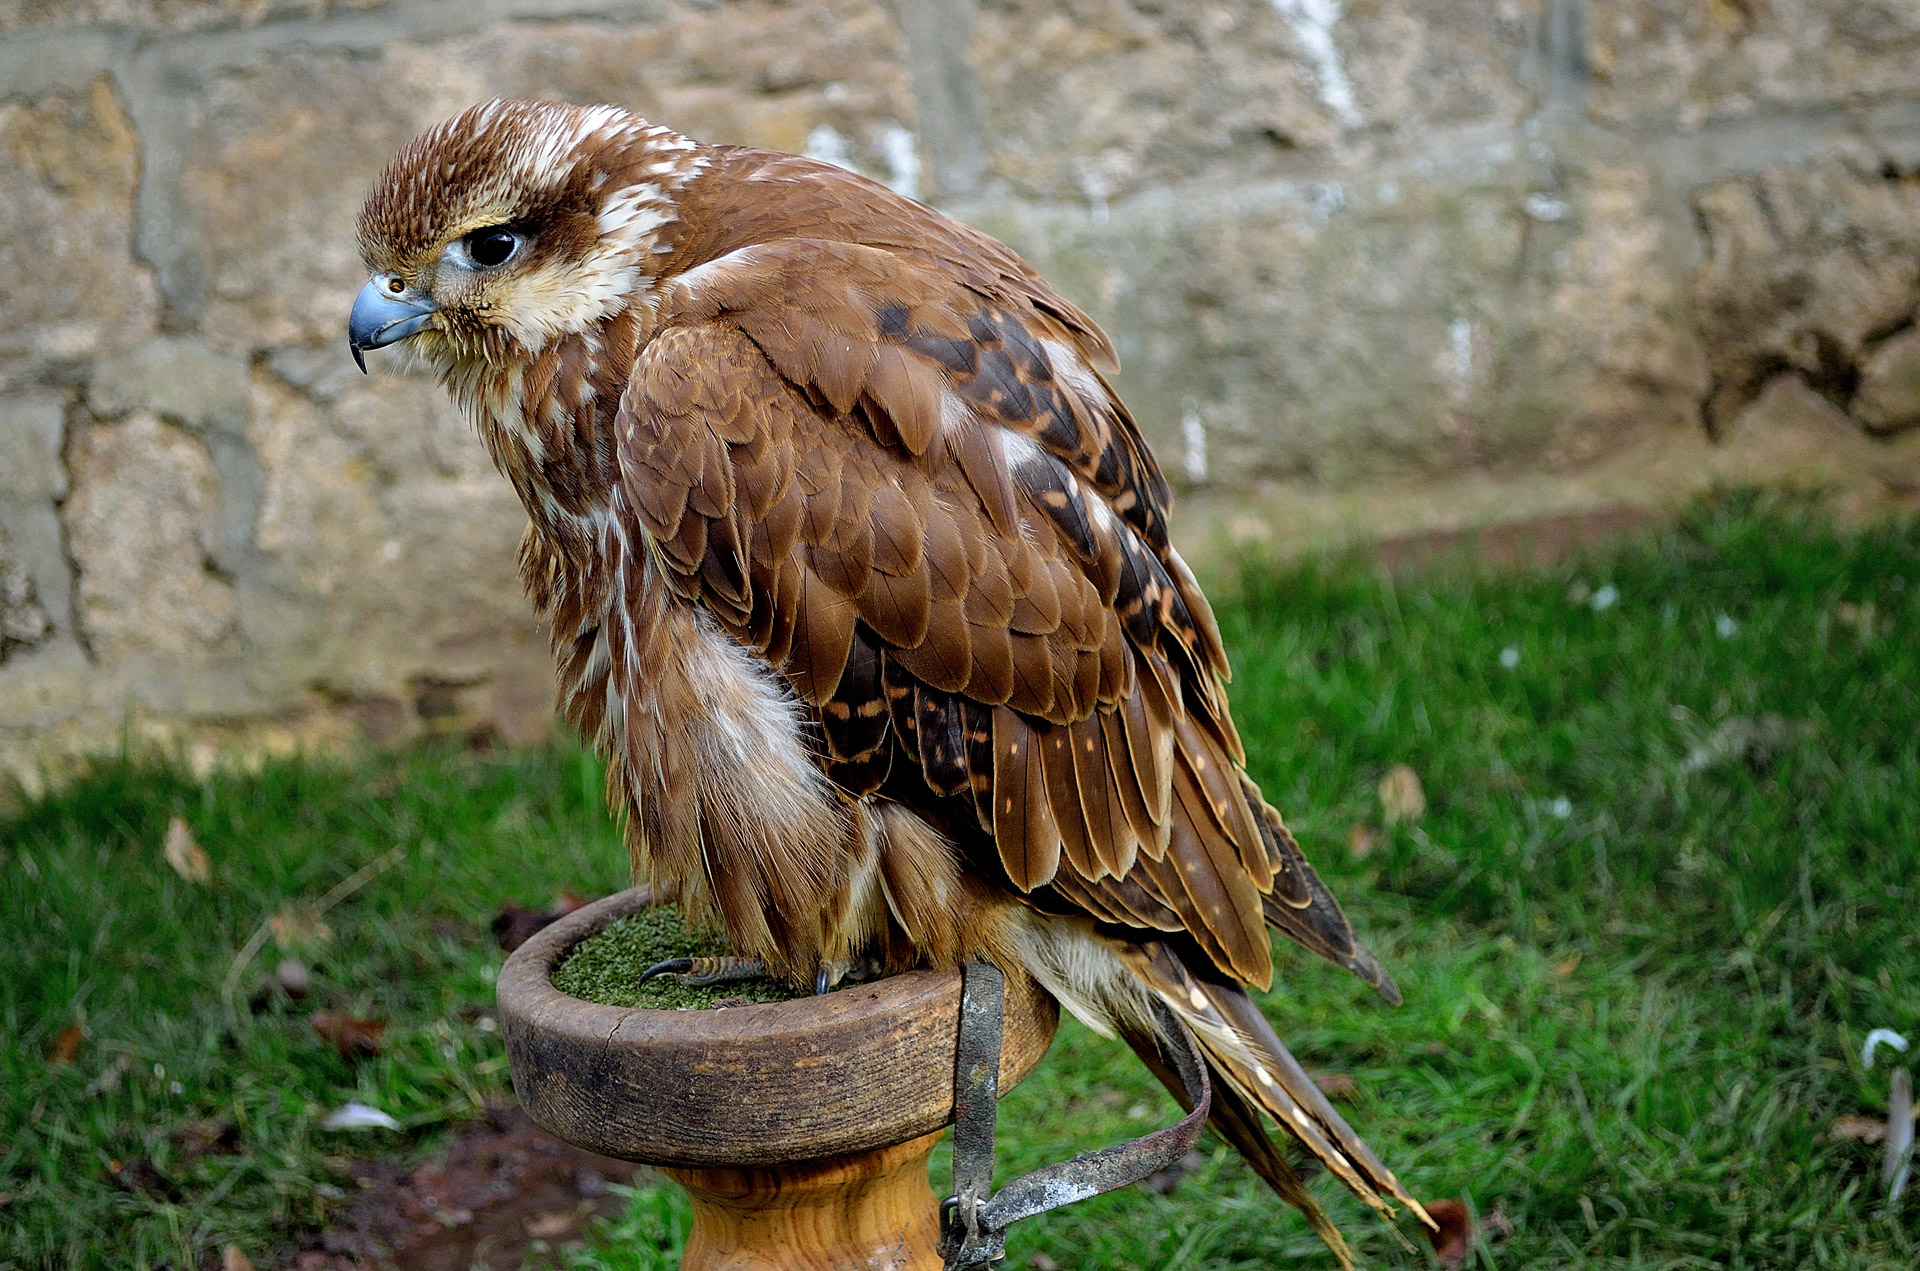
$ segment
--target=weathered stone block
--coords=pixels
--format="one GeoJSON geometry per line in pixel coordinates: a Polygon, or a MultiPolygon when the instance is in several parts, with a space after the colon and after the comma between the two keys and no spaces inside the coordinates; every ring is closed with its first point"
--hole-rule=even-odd
{"type": "Polygon", "coordinates": [[[423,676],[465,682],[530,671],[545,695],[551,670],[515,653],[540,645],[539,635],[518,581],[516,558],[525,518],[509,486],[493,471],[478,442],[436,385],[422,378],[355,375],[327,405],[300,394],[278,376],[262,369],[252,382],[251,436],[266,480],[254,541],[299,595],[312,627],[257,653],[270,662],[297,660],[299,681],[348,699],[407,699],[411,682],[423,676]]]}
{"type": "Polygon", "coordinates": [[[228,353],[339,337],[354,296],[365,279],[354,238],[354,221],[367,189],[399,145],[429,124],[487,96],[480,68],[455,58],[430,59],[404,48],[370,59],[341,52],[298,48],[243,73],[216,76],[199,96],[185,139],[181,190],[193,224],[181,227],[205,262],[208,289],[202,329],[211,348],[228,353]]]}
{"type": "Polygon", "coordinates": [[[1920,330],[1909,328],[1883,341],[1867,357],[1860,369],[1859,383],[1850,407],[1852,416],[1874,433],[1892,433],[1920,426],[1920,330]]]}
{"type": "Polygon", "coordinates": [[[248,372],[240,358],[215,353],[198,339],[162,336],[102,359],[95,366],[89,383],[88,404],[97,416],[112,417],[143,409],[196,430],[242,435],[246,425],[248,372]]]}
{"type": "Polygon", "coordinates": [[[88,423],[69,440],[68,463],[74,489],[62,509],[70,551],[78,572],[78,613],[83,637],[95,661],[106,666],[161,660],[180,666],[201,666],[231,658],[239,649],[239,616],[233,586],[212,568],[212,531],[219,500],[217,475],[206,449],[190,435],[144,412],[114,424],[88,423]]]}
{"type": "Polygon", "coordinates": [[[102,77],[83,92],[52,94],[31,102],[0,100],[0,293],[8,299],[0,314],[0,389],[25,381],[49,363],[76,361],[141,339],[155,323],[156,303],[151,278],[133,257],[133,213],[139,166],[137,138],[110,84],[102,77]]]}
{"type": "Polygon", "coordinates": [[[193,223],[186,227],[205,266],[208,293],[202,330],[215,350],[235,352],[338,339],[354,295],[365,279],[352,232],[360,201],[396,148],[421,129],[490,96],[538,96],[620,104],[709,141],[745,142],[801,152],[822,126],[849,140],[849,157],[878,175],[894,176],[886,160],[906,137],[904,167],[918,163],[905,127],[911,107],[894,26],[876,0],[837,0],[804,6],[750,0],[709,11],[674,7],[660,23],[512,25],[457,39],[427,43],[394,42],[373,57],[298,46],[239,72],[216,74],[198,97],[185,139],[181,190],[193,223]]]}
{"type": "MultiPolygon", "coordinates": [[[[1695,283],[1695,304],[1713,378],[1707,417],[1717,427],[1731,418],[1778,372],[1791,370],[1842,408],[1849,408],[1881,346],[1910,326],[1920,306],[1920,184],[1869,165],[1826,159],[1723,180],[1700,193],[1695,204],[1707,238],[1708,257],[1695,283]]],[[[1897,349],[1874,372],[1862,422],[1890,428],[1897,349]]]]}
{"type": "Polygon", "coordinates": [[[1594,76],[1587,107],[1595,119],[1611,123],[1656,122],[1694,128],[1709,118],[1749,113],[1759,109],[1863,103],[1909,91],[1920,77],[1920,8],[1905,0],[1593,0],[1587,15],[1587,59],[1594,76]]]}
{"type": "Polygon", "coordinates": [[[59,28],[113,26],[166,31],[254,23],[273,12],[304,11],[316,14],[324,9],[326,0],[0,0],[0,33],[59,28]]]}
{"type": "Polygon", "coordinates": [[[52,632],[52,623],[37,597],[31,575],[16,555],[4,528],[0,525],[0,663],[4,663],[16,648],[29,648],[45,641],[52,632]]]}
{"type": "Polygon", "coordinates": [[[890,183],[917,187],[918,158],[911,135],[914,108],[902,36],[883,0],[811,0],[807,3],[740,0],[722,5],[667,7],[656,21],[636,24],[580,23],[510,26],[462,43],[446,53],[490,67],[488,89],[508,95],[618,104],[705,142],[758,146],[834,158],[890,183]]]}
{"type": "Polygon", "coordinates": [[[1003,234],[1109,328],[1126,364],[1117,384],[1176,481],[1202,433],[1209,475],[1244,488],[1259,481],[1307,478],[1336,487],[1477,469],[1575,465],[1646,434],[1690,427],[1703,380],[1687,325],[1685,300],[1644,173],[1598,165],[1578,169],[1553,196],[1536,189],[1532,164],[1512,140],[1493,139],[1481,154],[1423,176],[1412,164],[1376,172],[1367,183],[1277,182],[1202,202],[1152,194],[1115,207],[1107,221],[1058,211],[1042,216],[1010,206],[974,209],[988,229],[1003,234]]]}
{"type": "Polygon", "coordinates": [[[62,461],[65,403],[59,395],[43,392],[0,396],[0,525],[11,538],[10,558],[32,585],[38,604],[56,627],[69,625],[70,578],[56,506],[68,493],[67,473],[62,461]]]}
{"type": "Polygon", "coordinates": [[[1242,0],[1165,6],[1133,0],[994,0],[982,5],[974,26],[972,60],[980,79],[990,174],[1024,194],[1081,200],[1098,207],[1143,187],[1209,175],[1269,174],[1293,151],[1331,146],[1356,129],[1420,131],[1465,121],[1516,121],[1531,99],[1518,76],[1530,43],[1530,6],[1514,2],[1482,6],[1430,6],[1385,0],[1342,7],[1295,0],[1242,0]]]}

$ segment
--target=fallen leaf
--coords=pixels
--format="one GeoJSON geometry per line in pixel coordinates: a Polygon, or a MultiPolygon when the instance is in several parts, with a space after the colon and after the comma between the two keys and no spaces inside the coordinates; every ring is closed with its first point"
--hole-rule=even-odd
{"type": "Polygon", "coordinates": [[[105,1094],[118,1093],[125,1077],[133,1071],[135,1064],[132,1056],[122,1053],[90,1082],[83,1092],[82,1098],[92,1098],[105,1094]]]}
{"type": "Polygon", "coordinates": [[[1756,717],[1737,716],[1726,719],[1689,752],[1679,766],[1679,772],[1684,775],[1703,771],[1729,763],[1743,761],[1755,768],[1763,768],[1800,738],[1812,734],[1816,729],[1810,722],[1789,720],[1779,714],[1770,712],[1756,717]]]}
{"type": "Polygon", "coordinates": [[[1388,824],[1417,821],[1425,814],[1428,805],[1419,776],[1410,766],[1398,764],[1390,768],[1379,782],[1378,793],[1384,817],[1388,824]]]}
{"type": "Polygon", "coordinates": [[[1351,853],[1357,859],[1362,859],[1369,855],[1378,845],[1382,837],[1381,831],[1376,827],[1363,823],[1358,823],[1349,828],[1347,842],[1351,853]]]}
{"type": "Polygon", "coordinates": [[[1584,955],[1577,951],[1564,960],[1555,962],[1552,967],[1554,974],[1560,978],[1566,978],[1572,975],[1578,968],[1584,955]]]}
{"type": "Polygon", "coordinates": [[[199,885],[209,885],[211,881],[210,861],[206,853],[198,844],[184,818],[176,815],[170,820],[164,841],[164,855],[167,862],[181,878],[199,885]]]}
{"type": "Polygon", "coordinates": [[[255,1271],[254,1266],[237,1244],[229,1243],[224,1248],[221,1263],[221,1271],[255,1271]]]}
{"type": "Polygon", "coordinates": [[[343,1059],[351,1061],[362,1054],[376,1054],[380,1053],[382,1035],[386,1026],[385,1022],[376,1019],[355,1017],[341,1012],[323,1011],[310,1016],[310,1024],[317,1033],[335,1046],[343,1059]]]}
{"type": "Polygon", "coordinates": [[[1042,1252],[1036,1252],[1029,1256],[1026,1265],[1036,1271],[1059,1271],[1057,1262],[1042,1252]]]}
{"type": "Polygon", "coordinates": [[[1176,1190],[1187,1177],[1201,1170],[1206,1162],[1205,1156],[1197,1150],[1188,1152],[1165,1169],[1154,1174],[1141,1181],[1141,1186],[1162,1195],[1169,1195],[1176,1190]]]}
{"type": "Polygon", "coordinates": [[[581,907],[586,902],[573,892],[561,892],[554,900],[550,908],[544,911],[536,911],[511,902],[504,904],[492,922],[491,929],[502,951],[512,952],[546,926],[581,907]]]}
{"type": "Polygon", "coordinates": [[[1836,606],[1835,615],[1840,622],[1854,628],[1859,640],[1863,644],[1871,640],[1876,633],[1876,605],[1870,601],[1860,604],[1841,602],[1836,606]]]}
{"type": "Polygon", "coordinates": [[[380,1109],[355,1101],[350,1101],[326,1116],[321,1123],[322,1128],[332,1130],[375,1128],[398,1130],[402,1127],[395,1119],[380,1109]]]}
{"type": "Polygon", "coordinates": [[[77,1055],[86,1035],[84,1030],[78,1023],[70,1024],[60,1031],[49,1043],[46,1054],[48,1064],[64,1064],[73,1062],[77,1055]]]}
{"type": "Polygon", "coordinates": [[[181,1195],[160,1173],[149,1159],[139,1156],[126,1161],[110,1160],[108,1164],[112,1184],[129,1192],[157,1197],[177,1203],[181,1195]]]}
{"type": "Polygon", "coordinates": [[[331,941],[333,932],[311,905],[298,904],[283,907],[268,919],[269,929],[277,945],[284,950],[294,950],[331,941]]]}
{"type": "Polygon", "coordinates": [[[526,1220],[525,1229],[529,1237],[542,1240],[551,1240],[564,1235],[571,1231],[576,1225],[576,1217],[572,1212],[559,1211],[539,1213],[526,1220]]]}
{"type": "Polygon", "coordinates": [[[301,1000],[307,995],[310,985],[310,973],[304,964],[295,959],[289,958],[280,961],[276,966],[274,973],[274,982],[290,999],[301,1000]]]}
{"type": "Polygon", "coordinates": [[[1316,1086],[1330,1098],[1349,1099],[1357,1096],[1358,1090],[1357,1082],[1351,1075],[1343,1073],[1315,1073],[1312,1078],[1316,1086]]]}
{"type": "Polygon", "coordinates": [[[1855,1140],[1870,1145],[1882,1142],[1886,1136],[1887,1124],[1883,1118],[1864,1116],[1843,1116],[1836,1119],[1831,1126],[1831,1133],[1835,1138],[1855,1140]]]}
{"type": "Polygon", "coordinates": [[[1442,1266],[1450,1269],[1459,1267],[1464,1263],[1473,1242],[1475,1233],[1465,1205],[1462,1200],[1449,1198],[1425,1203],[1425,1208],[1438,1227],[1427,1232],[1437,1260],[1442,1266]]]}
{"type": "Polygon", "coordinates": [[[175,1131],[171,1137],[177,1149],[186,1157],[193,1158],[209,1155],[229,1155],[239,1151],[241,1138],[240,1129],[234,1121],[223,1118],[215,1118],[193,1122],[175,1131]]]}
{"type": "Polygon", "coordinates": [[[1882,1174],[1882,1180],[1889,1188],[1889,1203],[1897,1202],[1905,1190],[1910,1173],[1914,1141],[1914,1117],[1910,1073],[1905,1067],[1893,1071],[1882,1174]]]}

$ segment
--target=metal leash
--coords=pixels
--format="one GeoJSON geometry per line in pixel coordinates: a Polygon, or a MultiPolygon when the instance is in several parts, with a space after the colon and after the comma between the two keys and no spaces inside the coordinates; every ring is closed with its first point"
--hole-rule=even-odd
{"type": "Polygon", "coordinates": [[[1192,1109],[1181,1121],[1148,1135],[1031,1172],[992,1193],[992,1178],[1005,979],[997,967],[976,958],[964,967],[954,1094],[953,1194],[941,1205],[941,1251],[946,1271],[970,1271],[1004,1262],[1006,1232],[1014,1222],[1136,1182],[1173,1165],[1195,1147],[1210,1110],[1211,1090],[1207,1070],[1184,1023],[1155,998],[1151,1004],[1167,1058],[1180,1077],[1192,1109]]]}

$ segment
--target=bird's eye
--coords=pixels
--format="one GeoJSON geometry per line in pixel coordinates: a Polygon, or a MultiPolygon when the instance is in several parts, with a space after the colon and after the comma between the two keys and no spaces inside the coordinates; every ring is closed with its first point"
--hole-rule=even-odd
{"type": "Polygon", "coordinates": [[[522,236],[507,229],[495,227],[475,231],[463,240],[466,256],[476,267],[489,269],[503,265],[513,258],[522,244],[522,236]]]}

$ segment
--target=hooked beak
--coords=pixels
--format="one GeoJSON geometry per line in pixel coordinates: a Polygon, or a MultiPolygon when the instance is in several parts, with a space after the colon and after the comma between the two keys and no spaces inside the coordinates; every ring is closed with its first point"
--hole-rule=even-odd
{"type": "Polygon", "coordinates": [[[408,289],[395,293],[390,289],[391,277],[376,274],[361,291],[352,308],[348,325],[349,346],[356,363],[365,374],[364,351],[391,345],[419,331],[439,308],[434,302],[408,289]]]}

